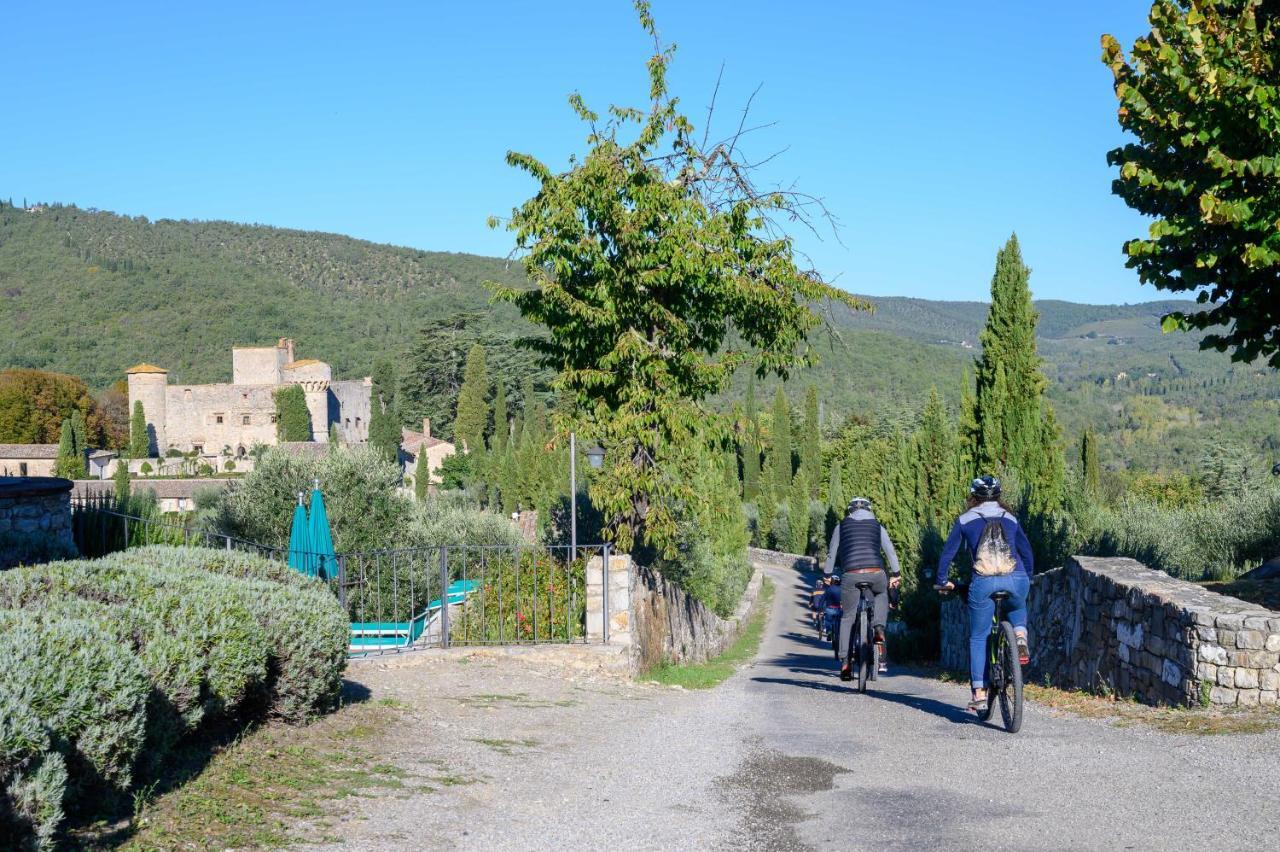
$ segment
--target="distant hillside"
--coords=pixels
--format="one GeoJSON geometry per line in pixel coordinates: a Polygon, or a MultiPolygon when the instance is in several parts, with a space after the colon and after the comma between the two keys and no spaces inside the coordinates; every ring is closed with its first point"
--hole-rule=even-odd
{"type": "Polygon", "coordinates": [[[341,375],[366,374],[378,352],[399,350],[426,320],[462,310],[484,311],[493,325],[511,332],[519,321],[512,308],[490,306],[482,281],[519,282],[523,274],[497,259],[384,246],[335,235],[220,222],[156,221],[55,206],[32,213],[6,206],[0,209],[0,365],[51,369],[79,375],[98,388],[121,378],[126,367],[143,360],[166,366],[180,382],[230,380],[230,346],[270,343],[282,335],[296,338],[302,355],[329,360],[341,375]]]}
{"type": "MultiPolygon", "coordinates": [[[[55,206],[32,212],[0,206],[0,368],[22,366],[73,373],[100,389],[121,378],[125,368],[142,360],[164,365],[179,382],[229,381],[231,345],[269,344],[282,335],[296,338],[300,355],[329,360],[341,376],[365,375],[379,356],[401,357],[423,326],[466,311],[480,315],[467,334],[505,342],[529,330],[512,308],[490,304],[484,280],[520,285],[521,269],[498,259],[378,245],[338,235],[218,222],[159,220],[55,206]]],[[[1050,300],[1039,302],[1041,347],[1057,411],[1071,441],[1087,423],[1104,435],[1104,459],[1153,467],[1192,467],[1207,440],[1238,441],[1264,454],[1280,451],[1280,382],[1275,371],[1232,364],[1223,354],[1199,352],[1195,336],[1160,334],[1159,319],[1164,312],[1194,303],[1166,301],[1120,306],[1098,306],[1050,300]]],[[[874,315],[833,309],[829,330],[813,338],[821,363],[788,381],[788,391],[798,397],[807,382],[818,385],[829,424],[850,413],[915,410],[934,384],[953,405],[959,400],[961,374],[972,365],[986,304],[876,296],[874,315]]],[[[726,402],[743,391],[746,376],[740,376],[726,402]]],[[[764,403],[774,382],[759,388],[764,403]]]]}

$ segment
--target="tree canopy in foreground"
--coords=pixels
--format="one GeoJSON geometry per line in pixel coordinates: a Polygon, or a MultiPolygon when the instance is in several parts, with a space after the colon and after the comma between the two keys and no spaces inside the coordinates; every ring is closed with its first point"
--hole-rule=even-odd
{"type": "Polygon", "coordinates": [[[650,102],[646,108],[610,106],[604,119],[575,94],[569,99],[575,114],[589,126],[586,152],[560,174],[529,154],[509,152],[507,163],[530,174],[540,184],[536,194],[514,210],[508,224],[534,289],[497,288],[497,293],[550,334],[527,342],[557,374],[555,389],[571,398],[575,427],[607,448],[605,469],[592,481],[592,500],[604,511],[616,543],[626,549],[638,538],[662,551],[673,551],[680,508],[694,501],[692,471],[680,445],[716,437],[723,431],[701,402],[726,388],[736,368],[781,375],[810,360],[806,334],[821,322],[813,306],[836,300],[858,310],[867,304],[825,283],[819,274],[798,264],[791,239],[774,223],[804,219],[818,201],[794,192],[758,190],[738,144],[740,133],[716,144],[700,139],[668,88],[667,70],[675,49],[662,46],[646,1],[635,3],[642,28],[655,39],[655,52],[648,62],[650,102]]]}
{"type": "Polygon", "coordinates": [[[1193,292],[1208,309],[1198,312],[1175,312],[1165,317],[1165,329],[1219,329],[1204,338],[1202,346],[1230,352],[1235,360],[1251,361],[1261,355],[1280,368],[1280,82],[1278,35],[1280,4],[1266,0],[1156,0],[1150,11],[1151,32],[1137,40],[1129,58],[1113,36],[1103,36],[1104,61],[1114,73],[1120,125],[1138,139],[1108,153],[1108,163],[1121,168],[1112,190],[1136,211],[1155,218],[1148,237],[1126,242],[1127,265],[1137,270],[1142,281],[1164,290],[1193,292]]]}

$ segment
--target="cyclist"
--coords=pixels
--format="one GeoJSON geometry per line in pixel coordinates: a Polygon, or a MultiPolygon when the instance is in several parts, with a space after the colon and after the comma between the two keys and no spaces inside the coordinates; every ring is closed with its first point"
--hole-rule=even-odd
{"type": "Polygon", "coordinates": [[[962,543],[968,546],[975,566],[967,600],[970,618],[970,661],[972,696],[969,708],[982,713],[988,708],[984,678],[987,639],[995,612],[995,602],[990,596],[997,591],[1009,592],[1005,614],[1015,630],[1019,660],[1023,666],[1029,663],[1026,602],[1034,566],[1029,540],[1014,514],[1001,500],[1001,483],[995,476],[985,475],[972,481],[966,510],[955,522],[941,554],[935,584],[939,590],[954,590],[955,584],[948,579],[950,567],[962,543]]]}
{"type": "Polygon", "coordinates": [[[827,591],[827,582],[823,579],[819,579],[816,585],[810,592],[810,597],[809,606],[811,619],[816,626],[821,618],[825,599],[827,591]]]}
{"type": "MultiPolygon", "coordinates": [[[[888,612],[888,588],[897,588],[900,582],[900,567],[894,546],[887,533],[872,512],[869,498],[856,497],[849,503],[846,515],[836,527],[830,541],[823,575],[830,576],[838,565],[842,576],[842,587],[849,589],[851,613],[856,609],[857,596],[856,583],[869,583],[874,596],[872,626],[880,654],[880,672],[887,671],[885,652],[885,629],[888,612]]],[[[853,679],[849,663],[850,635],[854,618],[841,617],[839,634],[839,653],[842,664],[840,679],[846,681],[853,679]]]]}

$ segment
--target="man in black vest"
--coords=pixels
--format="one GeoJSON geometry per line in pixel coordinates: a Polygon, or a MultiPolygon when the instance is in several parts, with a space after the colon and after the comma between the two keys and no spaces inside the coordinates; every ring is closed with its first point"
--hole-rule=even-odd
{"type": "Polygon", "coordinates": [[[852,677],[848,662],[850,636],[857,599],[853,594],[856,582],[868,583],[874,595],[872,625],[879,651],[881,673],[887,670],[884,643],[888,609],[888,588],[897,588],[900,582],[900,567],[893,544],[882,526],[874,516],[869,499],[858,497],[850,502],[846,516],[833,530],[823,574],[830,576],[837,565],[842,575],[841,582],[847,617],[840,619],[839,654],[842,661],[841,679],[847,681],[852,677]],[[886,575],[885,558],[889,567],[886,575]]]}

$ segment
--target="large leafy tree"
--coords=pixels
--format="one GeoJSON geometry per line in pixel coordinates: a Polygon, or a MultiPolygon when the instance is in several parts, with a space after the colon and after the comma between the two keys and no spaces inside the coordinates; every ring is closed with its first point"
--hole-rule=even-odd
{"type": "Polygon", "coordinates": [[[102,446],[105,442],[103,419],[85,383],[73,376],[37,370],[16,369],[0,371],[0,443],[56,443],[60,438],[62,422],[78,413],[85,442],[102,446]]]}
{"type": "Polygon", "coordinates": [[[856,308],[864,305],[797,264],[791,239],[770,225],[779,217],[805,213],[799,195],[757,190],[733,140],[717,145],[699,139],[668,88],[667,73],[674,49],[661,46],[646,1],[636,4],[642,28],[655,39],[655,52],[648,62],[650,103],[644,108],[612,106],[603,120],[577,93],[569,98],[574,112],[588,125],[587,150],[560,173],[529,154],[508,153],[508,162],[537,180],[537,193],[513,211],[508,223],[533,289],[496,288],[500,297],[514,303],[525,317],[546,328],[548,336],[528,341],[546,366],[556,371],[555,389],[570,396],[578,432],[601,442],[607,453],[605,467],[591,483],[591,499],[605,514],[609,534],[622,549],[640,540],[669,556],[677,550],[680,513],[697,500],[689,455],[673,451],[701,434],[722,441],[726,425],[702,404],[707,397],[724,390],[735,370],[748,365],[761,375],[780,374],[809,359],[806,334],[820,322],[813,305],[835,299],[856,308]]]}
{"type": "Polygon", "coordinates": [[[1148,237],[1126,242],[1127,265],[1137,270],[1142,281],[1168,291],[1194,293],[1207,310],[1166,316],[1165,329],[1226,329],[1205,336],[1202,346],[1230,352],[1236,360],[1250,361],[1261,355],[1280,368],[1280,146],[1280,5],[1270,0],[1156,0],[1150,11],[1151,33],[1137,40],[1129,58],[1113,36],[1103,36],[1104,61],[1113,72],[1121,126],[1137,139],[1110,152],[1107,160],[1121,170],[1112,190],[1132,208],[1154,218],[1148,237]]]}

